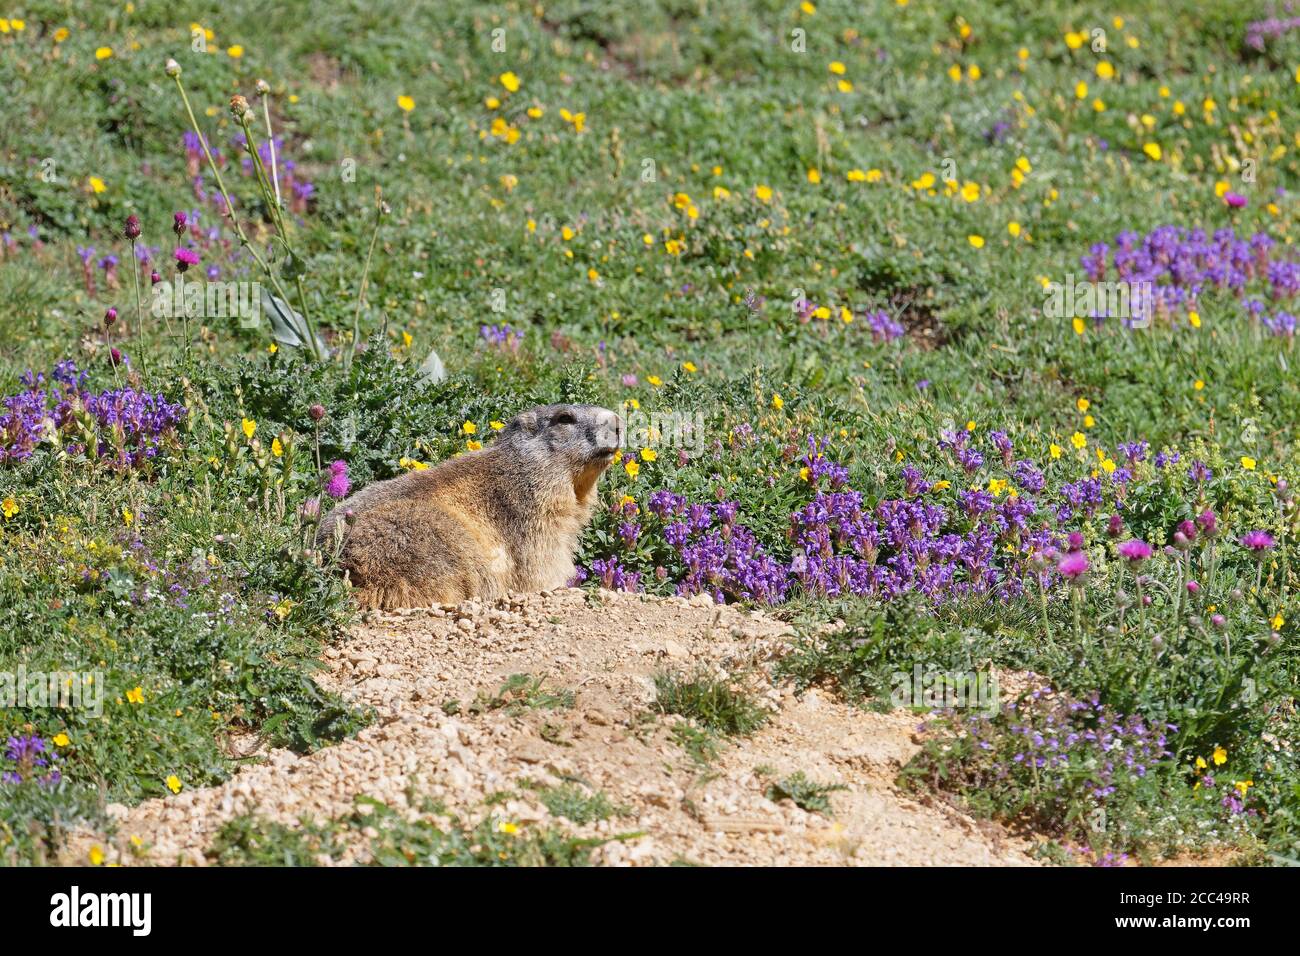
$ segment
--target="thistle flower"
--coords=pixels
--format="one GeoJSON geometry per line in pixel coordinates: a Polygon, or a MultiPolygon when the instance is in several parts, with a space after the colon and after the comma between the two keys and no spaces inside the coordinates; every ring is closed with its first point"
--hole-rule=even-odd
{"type": "Polygon", "coordinates": [[[124,238],[133,242],[141,236],[141,229],[139,220],[137,216],[133,214],[127,217],[123,232],[124,238]]]}
{"type": "Polygon", "coordinates": [[[1247,549],[1258,554],[1272,549],[1275,545],[1275,541],[1271,534],[1262,530],[1252,530],[1243,535],[1240,540],[1240,544],[1247,549]]]}
{"type": "Polygon", "coordinates": [[[1138,565],[1152,556],[1152,548],[1144,541],[1134,538],[1119,545],[1117,549],[1120,555],[1128,560],[1131,565],[1138,565]]]}
{"type": "Polygon", "coordinates": [[[1057,566],[1058,572],[1073,584],[1081,582],[1082,577],[1088,570],[1090,565],[1086,556],[1082,551],[1070,551],[1057,566]]]}
{"type": "Polygon", "coordinates": [[[191,266],[199,264],[200,260],[199,254],[190,249],[182,247],[175,250],[176,267],[178,271],[184,273],[191,266]]]}
{"type": "Polygon", "coordinates": [[[325,490],[330,497],[337,499],[345,498],[350,490],[350,480],[348,476],[348,467],[346,462],[342,460],[336,460],[329,466],[329,476],[326,483],[325,490]]]}
{"type": "Polygon", "coordinates": [[[187,227],[188,219],[187,214],[181,210],[174,213],[173,232],[178,236],[182,235],[187,227]]]}
{"type": "Polygon", "coordinates": [[[111,327],[117,320],[118,316],[117,310],[111,307],[106,310],[104,317],[104,325],[106,329],[111,327]]]}
{"type": "Polygon", "coordinates": [[[324,406],[318,403],[316,403],[309,407],[309,416],[313,421],[318,422],[322,420],[326,414],[326,410],[324,406]]]}

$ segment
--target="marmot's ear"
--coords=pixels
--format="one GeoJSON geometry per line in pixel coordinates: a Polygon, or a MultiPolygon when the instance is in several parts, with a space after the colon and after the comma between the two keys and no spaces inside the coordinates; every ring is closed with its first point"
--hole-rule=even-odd
{"type": "Polygon", "coordinates": [[[536,435],[540,428],[540,418],[536,411],[531,409],[520,413],[516,416],[512,423],[516,425],[525,433],[529,435],[536,435]]]}

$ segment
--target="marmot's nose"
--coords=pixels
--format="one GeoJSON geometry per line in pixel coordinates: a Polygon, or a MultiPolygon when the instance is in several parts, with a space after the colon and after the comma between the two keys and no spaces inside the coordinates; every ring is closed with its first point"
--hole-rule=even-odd
{"type": "Polygon", "coordinates": [[[618,414],[606,409],[600,409],[596,414],[594,441],[598,450],[610,454],[623,446],[624,424],[618,414]]]}

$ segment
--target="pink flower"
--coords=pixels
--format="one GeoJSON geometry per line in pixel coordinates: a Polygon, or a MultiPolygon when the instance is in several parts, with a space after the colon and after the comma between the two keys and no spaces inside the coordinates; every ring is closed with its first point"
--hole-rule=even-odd
{"type": "Polygon", "coordinates": [[[1061,560],[1057,567],[1062,576],[1073,582],[1081,578],[1089,570],[1089,563],[1085,554],[1081,551],[1072,551],[1061,560]]]}
{"type": "Polygon", "coordinates": [[[348,467],[346,462],[342,460],[337,460],[330,464],[329,477],[326,483],[325,490],[332,498],[341,499],[346,497],[350,489],[350,481],[348,475],[348,467]]]}
{"type": "Polygon", "coordinates": [[[191,266],[200,264],[200,257],[196,252],[184,247],[175,249],[175,256],[177,263],[177,270],[183,273],[191,266]]]}
{"type": "Polygon", "coordinates": [[[1227,205],[1234,208],[1240,208],[1247,205],[1248,199],[1243,195],[1233,192],[1228,192],[1224,194],[1224,200],[1227,205]]]}
{"type": "Polygon", "coordinates": [[[1121,543],[1117,549],[1120,555],[1133,564],[1137,564],[1151,557],[1153,549],[1145,542],[1137,538],[1121,543]]]}
{"type": "Polygon", "coordinates": [[[1272,549],[1275,545],[1274,539],[1268,532],[1261,530],[1252,530],[1243,535],[1240,541],[1242,546],[1257,553],[1272,549]]]}

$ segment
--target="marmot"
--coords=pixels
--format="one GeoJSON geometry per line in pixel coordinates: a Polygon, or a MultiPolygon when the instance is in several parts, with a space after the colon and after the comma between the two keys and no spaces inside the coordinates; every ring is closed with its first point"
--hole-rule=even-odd
{"type": "Polygon", "coordinates": [[[456,603],[471,598],[493,599],[511,591],[539,591],[564,585],[575,573],[573,558],[579,538],[594,507],[596,481],[621,452],[622,424],[618,414],[598,406],[558,404],[531,408],[515,416],[486,448],[461,455],[432,469],[414,471],[370,485],[338,504],[322,521],[317,537],[319,547],[334,548],[337,524],[344,522],[340,564],[349,574],[356,600],[364,607],[388,609],[456,603]]]}

